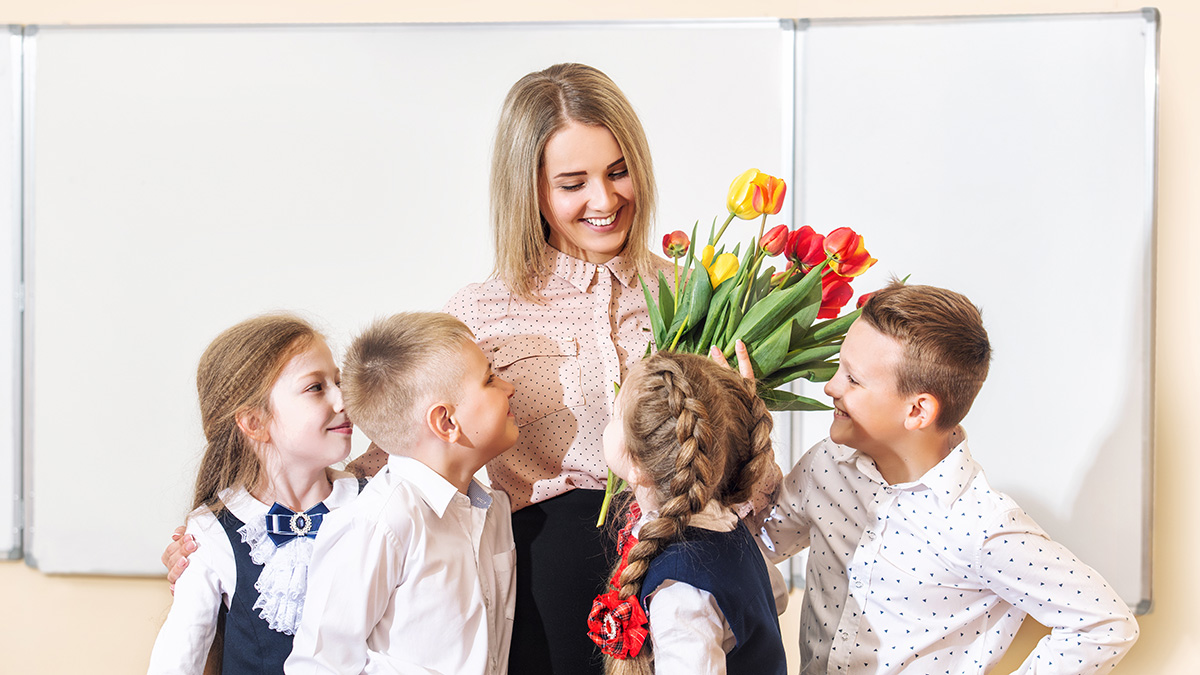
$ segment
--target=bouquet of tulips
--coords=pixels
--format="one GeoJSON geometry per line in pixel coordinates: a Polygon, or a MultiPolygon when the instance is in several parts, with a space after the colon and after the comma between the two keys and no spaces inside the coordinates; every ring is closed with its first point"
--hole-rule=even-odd
{"type": "Polygon", "coordinates": [[[837,367],[836,358],[849,325],[858,317],[858,309],[840,318],[838,314],[854,294],[850,282],[877,262],[866,250],[862,236],[843,226],[822,237],[807,225],[791,232],[782,224],[765,231],[766,219],[780,211],[787,186],[782,180],[751,168],[733,181],[727,200],[729,215],[719,229],[714,228],[698,259],[688,236],[680,230],[664,236],[663,253],[675,260],[675,286],[671,286],[660,272],[657,304],[644,279],[640,280],[647,300],[654,339],[652,348],[706,354],[716,344],[727,357],[732,356],[737,339],[746,343],[762,398],[771,410],[829,410],[828,406],[778,388],[800,377],[817,383],[830,379],[837,367]],[[739,244],[727,253],[720,239],[733,219],[761,219],[758,236],[743,247],[739,244]],[[783,254],[787,266],[777,273],[774,266],[763,267],[765,260],[783,254]],[[680,259],[686,257],[684,278],[679,275],[680,259]]]}
{"type": "MultiPolygon", "coordinates": [[[[779,214],[787,189],[783,180],[750,168],[732,182],[727,201],[729,214],[718,230],[715,222],[699,258],[692,245],[697,233],[672,232],[663,238],[663,253],[675,261],[673,287],[660,271],[656,303],[645,279],[640,279],[649,310],[654,340],[646,351],[669,350],[706,355],[715,344],[729,359],[738,340],[745,342],[754,370],[759,394],[771,410],[829,410],[829,406],[780,388],[798,378],[820,383],[829,380],[837,369],[836,359],[846,332],[861,310],[838,316],[853,294],[850,282],[877,262],[866,250],[862,236],[843,226],[823,236],[806,225],[792,232],[783,224],[764,231],[768,215],[779,214]],[[758,237],[727,252],[720,239],[734,218],[746,220],[761,219],[758,237]],[[778,273],[773,265],[763,268],[764,261],[783,254],[787,266],[778,273]],[[680,259],[685,271],[680,275],[680,259]]],[[[603,524],[611,496],[623,490],[623,482],[611,474],[598,525],[603,524]]]]}

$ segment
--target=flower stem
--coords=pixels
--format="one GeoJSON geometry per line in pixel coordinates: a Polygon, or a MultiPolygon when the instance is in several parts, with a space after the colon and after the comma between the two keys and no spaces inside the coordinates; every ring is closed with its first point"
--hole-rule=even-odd
{"type": "Polygon", "coordinates": [[[727,227],[734,218],[736,216],[732,213],[730,213],[726,220],[717,233],[714,239],[712,240],[711,245],[715,246],[720,239],[727,227]]]}
{"type": "Polygon", "coordinates": [[[682,323],[677,333],[668,350],[673,352],[681,337],[682,333],[686,330],[687,326],[687,318],[682,323]]]}
{"type": "Polygon", "coordinates": [[[742,306],[742,314],[746,312],[749,299],[755,284],[755,276],[764,256],[761,252],[755,257],[752,263],[751,268],[747,276],[747,280],[746,293],[743,299],[742,306]]]}
{"type": "Polygon", "coordinates": [[[603,526],[606,520],[609,507],[614,496],[624,490],[626,486],[625,481],[615,476],[609,468],[608,473],[608,479],[606,485],[605,494],[596,527],[599,528],[603,526]]]}

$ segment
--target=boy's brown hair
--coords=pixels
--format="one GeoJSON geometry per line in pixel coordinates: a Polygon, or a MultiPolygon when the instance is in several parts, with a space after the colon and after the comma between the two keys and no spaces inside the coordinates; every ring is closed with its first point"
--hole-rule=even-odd
{"type": "Polygon", "coordinates": [[[353,340],[344,357],[341,387],[345,408],[352,421],[373,441],[388,453],[399,453],[414,438],[417,425],[422,424],[423,406],[434,398],[454,400],[465,373],[461,351],[464,345],[473,345],[473,335],[462,322],[446,313],[411,312],[378,319],[353,340]]]}
{"type": "Polygon", "coordinates": [[[924,393],[932,394],[940,404],[936,425],[941,430],[951,430],[966,416],[988,373],[991,349],[979,309],[963,295],[946,289],[921,285],[909,285],[893,280],[889,286],[874,293],[863,307],[861,318],[879,332],[898,341],[904,349],[903,360],[896,373],[897,387],[901,395],[924,393]]]}

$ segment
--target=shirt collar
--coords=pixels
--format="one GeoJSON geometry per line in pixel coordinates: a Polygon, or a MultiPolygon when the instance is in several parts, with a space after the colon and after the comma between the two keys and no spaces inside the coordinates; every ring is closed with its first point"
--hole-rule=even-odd
{"type": "MultiPolygon", "coordinates": [[[[912,490],[921,486],[931,490],[943,508],[950,508],[962,494],[980,468],[969,452],[965,430],[960,426],[956,430],[961,440],[946,457],[915,481],[894,487],[912,490]]],[[[852,447],[837,444],[825,439],[832,447],[831,453],[834,460],[841,463],[852,463],[871,479],[883,484],[888,485],[870,458],[852,447]]]]}
{"type": "Polygon", "coordinates": [[[608,270],[624,287],[631,288],[637,284],[637,269],[630,259],[622,255],[617,255],[605,263],[598,265],[571,256],[547,245],[545,254],[552,273],[566,281],[581,292],[587,292],[591,286],[598,268],[602,267],[608,270]]]}
{"type": "MultiPolygon", "coordinates": [[[[456,495],[460,494],[457,488],[434,470],[414,458],[397,455],[390,455],[387,462],[388,469],[404,479],[415,487],[429,507],[435,511],[440,518],[444,516],[447,509],[456,495]]],[[[487,508],[492,502],[491,491],[472,479],[465,497],[470,500],[471,505],[480,508],[487,508]]]]}
{"type": "MultiPolygon", "coordinates": [[[[218,495],[224,505],[236,517],[244,523],[265,515],[271,506],[260,501],[243,488],[225,489],[218,495]]],[[[358,480],[348,473],[332,469],[326,469],[326,473],[332,484],[331,494],[323,502],[331,511],[349,503],[358,495],[358,480]]]]}
{"type": "Polygon", "coordinates": [[[928,488],[943,508],[949,509],[960,496],[964,493],[979,469],[979,465],[974,461],[969,451],[965,432],[962,432],[960,442],[951,450],[949,454],[914,483],[921,484],[928,488]]]}
{"type": "MultiPolygon", "coordinates": [[[[728,532],[736,528],[738,517],[730,508],[722,506],[717,500],[710,500],[703,510],[693,515],[689,522],[688,526],[721,532],[728,532]]],[[[632,530],[633,536],[638,536],[642,527],[650,521],[658,518],[660,514],[656,509],[642,514],[632,530]]]]}

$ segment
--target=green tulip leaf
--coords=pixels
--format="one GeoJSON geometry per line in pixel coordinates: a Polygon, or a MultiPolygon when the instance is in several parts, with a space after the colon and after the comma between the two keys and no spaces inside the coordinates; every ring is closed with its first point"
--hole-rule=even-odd
{"type": "Polygon", "coordinates": [[[750,350],[751,363],[754,367],[756,377],[762,378],[769,376],[777,370],[784,361],[787,355],[787,349],[791,334],[789,322],[781,326],[764,341],[753,346],[750,350]]]}
{"type": "Polygon", "coordinates": [[[664,272],[660,270],[658,274],[659,298],[660,311],[664,325],[669,325],[672,323],[675,309],[673,293],[670,285],[665,277],[664,272]]]}
{"type": "MultiPolygon", "coordinates": [[[[689,285],[687,316],[687,325],[691,327],[700,326],[709,308],[713,294],[711,282],[706,270],[700,269],[689,285]]],[[[677,314],[685,313],[681,309],[677,314]]]]}
{"type": "Polygon", "coordinates": [[[836,338],[843,338],[851,324],[861,315],[861,309],[857,309],[843,316],[813,325],[809,331],[801,338],[794,333],[792,347],[794,349],[817,345],[836,338]]]}
{"type": "Polygon", "coordinates": [[[840,345],[835,344],[799,350],[795,350],[787,353],[786,357],[779,366],[783,368],[790,368],[804,366],[824,361],[830,357],[838,355],[840,351],[840,345]]]}
{"type": "MultiPolygon", "coordinates": [[[[810,315],[814,317],[819,310],[820,298],[820,278],[825,262],[810,271],[797,285],[784,290],[774,290],[747,311],[726,347],[726,357],[732,356],[732,346],[738,338],[749,344],[755,342],[772,333],[786,321],[794,320],[801,321],[810,315]]],[[[812,318],[806,318],[810,325],[812,318]]]]}
{"type": "Polygon", "coordinates": [[[759,394],[769,410],[778,411],[824,411],[831,410],[831,407],[814,400],[780,389],[765,389],[759,388],[759,394]]]}
{"type": "Polygon", "coordinates": [[[662,315],[657,305],[654,300],[650,291],[643,278],[639,274],[638,279],[646,301],[650,320],[655,342],[661,350],[666,333],[662,315]]]}
{"type": "Polygon", "coordinates": [[[821,363],[817,364],[790,368],[781,368],[774,373],[760,381],[760,387],[775,388],[799,379],[804,379],[814,383],[827,382],[833,377],[838,367],[838,363],[821,363]]]}

